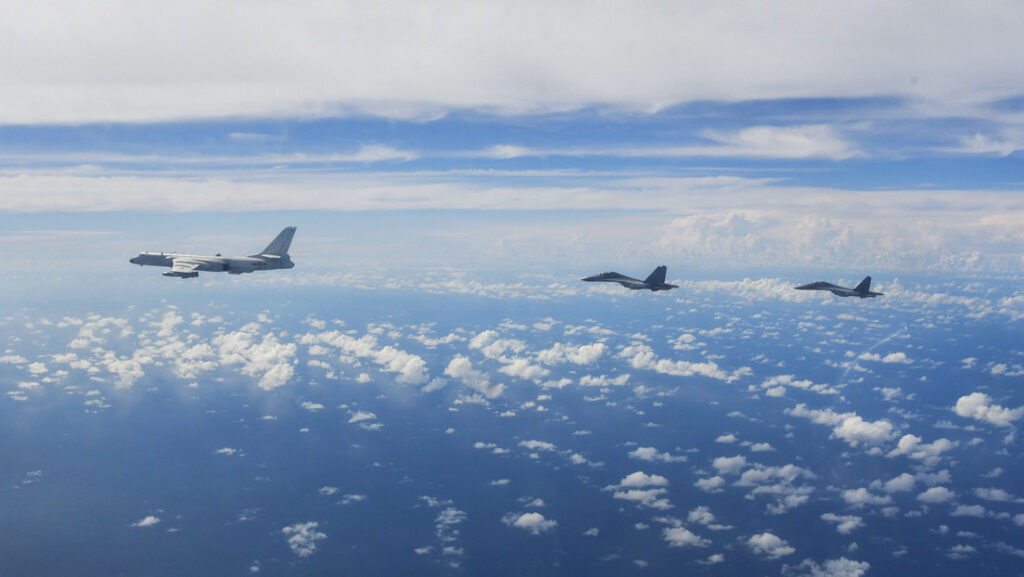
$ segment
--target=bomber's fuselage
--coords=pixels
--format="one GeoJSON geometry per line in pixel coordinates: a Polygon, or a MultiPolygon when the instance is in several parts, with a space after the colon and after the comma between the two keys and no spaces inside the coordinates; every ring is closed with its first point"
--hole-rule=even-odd
{"type": "Polygon", "coordinates": [[[289,269],[294,267],[293,262],[286,256],[277,257],[247,256],[229,257],[156,252],[143,252],[135,257],[130,259],[130,263],[142,266],[153,266],[172,267],[175,260],[182,260],[197,263],[195,271],[212,272],[227,272],[233,274],[249,273],[260,270],[289,269]]]}

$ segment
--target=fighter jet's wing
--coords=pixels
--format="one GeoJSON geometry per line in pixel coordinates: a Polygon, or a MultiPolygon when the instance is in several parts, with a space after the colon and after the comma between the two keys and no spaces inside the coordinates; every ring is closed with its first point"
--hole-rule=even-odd
{"type": "Polygon", "coordinates": [[[174,259],[171,272],[176,275],[183,275],[195,272],[202,263],[200,261],[184,259],[174,259]]]}

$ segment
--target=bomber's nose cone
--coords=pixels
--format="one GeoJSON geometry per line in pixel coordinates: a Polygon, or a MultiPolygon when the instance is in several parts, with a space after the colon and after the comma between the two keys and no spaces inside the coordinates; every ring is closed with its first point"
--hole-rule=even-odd
{"type": "Polygon", "coordinates": [[[129,262],[132,264],[137,264],[137,257],[133,257],[129,259],[129,262]]]}

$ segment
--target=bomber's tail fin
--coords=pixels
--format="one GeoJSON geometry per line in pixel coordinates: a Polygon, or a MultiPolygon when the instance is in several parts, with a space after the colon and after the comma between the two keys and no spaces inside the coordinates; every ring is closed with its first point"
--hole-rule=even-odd
{"type": "Polygon", "coordinates": [[[283,256],[287,256],[292,239],[296,230],[296,226],[289,226],[284,228],[270,244],[259,254],[264,255],[283,256]]]}
{"type": "Polygon", "coordinates": [[[870,291],[871,280],[872,280],[870,276],[866,276],[853,290],[857,292],[861,292],[861,293],[870,291]]]}
{"type": "Polygon", "coordinates": [[[645,279],[645,283],[653,285],[659,285],[665,283],[667,267],[663,265],[658,267],[645,279]]]}

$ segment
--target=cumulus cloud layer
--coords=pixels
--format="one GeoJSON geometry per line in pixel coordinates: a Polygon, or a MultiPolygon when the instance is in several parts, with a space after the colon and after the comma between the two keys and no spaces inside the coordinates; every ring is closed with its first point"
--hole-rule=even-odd
{"type": "Polygon", "coordinates": [[[259,335],[260,326],[256,323],[250,323],[239,330],[214,338],[212,344],[217,347],[221,362],[227,365],[241,364],[241,373],[260,378],[257,385],[262,389],[271,390],[285,385],[294,374],[294,368],[296,348],[295,343],[281,343],[273,333],[259,335]]]}

